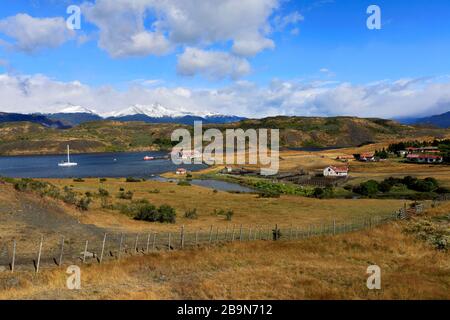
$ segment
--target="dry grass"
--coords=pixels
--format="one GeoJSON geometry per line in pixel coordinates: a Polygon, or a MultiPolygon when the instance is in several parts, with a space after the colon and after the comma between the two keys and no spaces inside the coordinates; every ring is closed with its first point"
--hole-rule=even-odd
{"type": "Polygon", "coordinates": [[[169,204],[177,209],[177,223],[173,225],[135,221],[117,211],[101,209],[100,199],[95,199],[88,212],[79,216],[79,220],[83,223],[116,230],[139,231],[159,231],[178,230],[182,224],[189,230],[201,228],[207,230],[212,225],[222,228],[232,224],[259,225],[292,224],[296,226],[306,226],[311,224],[330,223],[334,218],[338,222],[347,222],[352,219],[378,215],[379,216],[388,215],[403,206],[404,201],[398,200],[375,200],[367,199],[355,200],[339,199],[321,200],[296,196],[283,196],[279,198],[261,198],[253,194],[236,194],[225,192],[214,193],[211,189],[195,186],[179,186],[175,183],[148,181],[136,183],[125,183],[123,179],[109,179],[101,185],[98,179],[85,179],[85,182],[73,182],[72,180],[54,179],[49,181],[60,187],[71,185],[76,192],[83,193],[88,191],[93,193],[98,192],[99,186],[109,191],[112,196],[111,200],[116,203],[129,201],[116,199],[115,197],[121,187],[134,192],[134,199],[147,199],[155,205],[169,204]],[[226,221],[224,217],[212,214],[215,209],[230,209],[234,211],[233,221],[226,221]],[[195,208],[198,212],[198,219],[192,220],[184,217],[185,210],[195,208]],[[160,190],[159,193],[148,193],[156,189],[160,190]]]}
{"type": "MultiPolygon", "coordinates": [[[[63,270],[45,271],[37,276],[30,273],[12,275],[8,274],[0,275],[0,282],[4,289],[0,291],[0,299],[450,299],[450,264],[449,253],[436,251],[427,245],[402,232],[403,222],[388,225],[371,230],[336,236],[311,239],[294,242],[261,242],[223,245],[219,247],[173,252],[163,252],[144,257],[136,257],[118,262],[82,267],[82,291],[70,291],[65,288],[66,275],[63,270]],[[366,285],[366,268],[373,264],[380,265],[382,272],[382,290],[367,290],[366,285]]],[[[434,210],[435,214],[447,212],[450,208],[449,204],[434,210]]]]}

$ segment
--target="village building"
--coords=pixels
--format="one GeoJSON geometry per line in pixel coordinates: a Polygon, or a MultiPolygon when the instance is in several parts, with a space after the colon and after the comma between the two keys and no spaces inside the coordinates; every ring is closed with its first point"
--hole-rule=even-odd
{"type": "Polygon", "coordinates": [[[354,156],[352,155],[340,155],[336,157],[336,160],[346,162],[350,160],[354,160],[354,156]]]}
{"type": "Polygon", "coordinates": [[[179,168],[176,170],[176,174],[179,175],[185,175],[187,174],[187,170],[183,168],[179,168]]]}
{"type": "Polygon", "coordinates": [[[348,176],[349,167],[341,167],[333,166],[329,166],[323,170],[323,175],[326,177],[339,177],[348,176]]]}
{"type": "Polygon", "coordinates": [[[376,161],[376,158],[374,153],[363,153],[361,154],[360,155],[359,160],[362,161],[368,162],[372,161],[376,161]]]}
{"type": "Polygon", "coordinates": [[[427,153],[439,153],[440,151],[438,147],[435,147],[431,146],[429,147],[410,147],[406,148],[406,150],[408,153],[408,154],[427,153]]]}
{"type": "Polygon", "coordinates": [[[421,163],[432,163],[430,164],[437,163],[442,163],[443,161],[443,157],[438,155],[420,154],[408,154],[407,157],[406,156],[408,162],[421,163]]]}

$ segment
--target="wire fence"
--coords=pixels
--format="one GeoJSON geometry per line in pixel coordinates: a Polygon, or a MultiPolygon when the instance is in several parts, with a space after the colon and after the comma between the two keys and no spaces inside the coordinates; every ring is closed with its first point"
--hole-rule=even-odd
{"type": "MultiPolygon", "coordinates": [[[[226,243],[258,241],[290,241],[330,235],[336,235],[370,228],[384,224],[394,220],[406,219],[415,214],[423,212],[428,205],[422,204],[417,204],[413,206],[401,208],[390,215],[359,218],[342,223],[335,220],[327,223],[297,226],[287,224],[271,225],[248,226],[231,224],[226,227],[211,226],[208,230],[190,230],[182,226],[178,232],[121,233],[106,233],[101,236],[93,236],[81,239],[59,235],[59,239],[54,236],[47,239],[43,236],[33,241],[0,240],[0,271],[8,271],[12,272],[33,270],[37,273],[43,268],[49,268],[61,266],[66,264],[87,263],[101,263],[108,260],[119,260],[131,256],[151,254],[155,252],[187,249],[226,243]]],[[[437,202],[430,205],[437,206],[437,202]]]]}

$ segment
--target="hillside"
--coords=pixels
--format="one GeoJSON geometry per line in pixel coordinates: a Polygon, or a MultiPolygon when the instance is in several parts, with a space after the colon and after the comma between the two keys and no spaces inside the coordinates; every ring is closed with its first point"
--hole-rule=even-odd
{"type": "MultiPolygon", "coordinates": [[[[138,122],[97,121],[86,123],[64,130],[48,127],[34,123],[24,122],[4,123],[0,124],[0,155],[49,154],[65,153],[66,144],[70,142],[72,153],[127,151],[141,151],[167,149],[171,147],[170,137],[173,130],[180,127],[191,128],[187,125],[171,124],[153,124],[138,122]]],[[[294,117],[273,117],[256,120],[245,120],[228,124],[210,124],[204,125],[205,129],[213,127],[222,129],[237,128],[280,128],[281,147],[295,148],[300,147],[333,147],[356,146],[363,144],[401,138],[417,138],[425,136],[440,137],[448,134],[448,130],[405,126],[393,121],[380,119],[368,119],[349,117],[320,118],[294,117]]]]}
{"type": "MultiPolygon", "coordinates": [[[[368,230],[332,236],[284,242],[263,241],[228,244],[209,248],[169,252],[163,250],[147,256],[137,256],[100,265],[96,264],[82,267],[83,281],[81,290],[64,290],[66,279],[60,270],[45,270],[38,278],[32,273],[0,273],[0,287],[10,289],[0,291],[0,299],[236,299],[427,299],[449,299],[450,271],[448,252],[435,249],[431,244],[417,239],[418,234],[406,231],[431,224],[428,219],[424,217],[410,222],[397,222],[368,230]],[[377,264],[382,270],[381,290],[367,290],[367,266],[377,264]]],[[[443,217],[450,207],[446,204],[430,213],[437,218],[430,218],[433,225],[449,223],[443,217]]]]}

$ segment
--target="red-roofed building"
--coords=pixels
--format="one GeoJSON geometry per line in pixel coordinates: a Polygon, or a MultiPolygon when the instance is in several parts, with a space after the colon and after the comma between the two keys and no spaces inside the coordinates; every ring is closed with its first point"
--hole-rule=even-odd
{"type": "Polygon", "coordinates": [[[323,175],[327,177],[327,176],[332,177],[348,176],[349,167],[343,167],[329,166],[323,170],[323,175]]]}
{"type": "Polygon", "coordinates": [[[438,155],[420,154],[410,154],[406,156],[407,160],[407,161],[417,163],[442,163],[443,161],[443,157],[438,155]]]}

